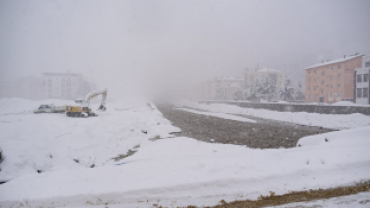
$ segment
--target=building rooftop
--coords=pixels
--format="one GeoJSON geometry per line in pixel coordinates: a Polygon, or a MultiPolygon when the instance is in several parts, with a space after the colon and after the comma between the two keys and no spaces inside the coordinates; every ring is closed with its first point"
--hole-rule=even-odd
{"type": "Polygon", "coordinates": [[[263,72],[282,72],[280,70],[269,68],[261,68],[263,69],[259,69],[256,71],[263,72]]]}
{"type": "Polygon", "coordinates": [[[81,74],[69,73],[43,73],[43,75],[50,76],[81,76],[81,74]]]}
{"type": "Polygon", "coordinates": [[[211,80],[230,80],[239,81],[243,81],[244,79],[231,76],[217,76],[219,77],[215,77],[211,80]]]}
{"type": "Polygon", "coordinates": [[[361,56],[365,56],[361,54],[359,55],[349,56],[349,57],[338,59],[322,63],[319,63],[311,66],[304,69],[305,70],[309,69],[323,66],[331,64],[339,63],[347,61],[361,56]]]}

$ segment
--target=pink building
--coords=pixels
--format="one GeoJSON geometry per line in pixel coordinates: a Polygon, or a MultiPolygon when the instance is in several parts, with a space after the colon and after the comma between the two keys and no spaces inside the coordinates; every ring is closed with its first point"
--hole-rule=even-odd
{"type": "Polygon", "coordinates": [[[361,67],[362,63],[362,59],[363,55],[356,55],[322,63],[316,64],[305,69],[306,71],[306,88],[305,93],[306,97],[305,102],[319,102],[332,103],[337,102],[343,100],[350,101],[354,101],[354,70],[361,67]]]}

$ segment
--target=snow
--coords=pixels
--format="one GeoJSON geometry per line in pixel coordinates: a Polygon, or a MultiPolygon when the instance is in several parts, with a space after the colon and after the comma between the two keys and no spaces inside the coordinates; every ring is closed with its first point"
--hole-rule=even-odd
{"type": "MultiPolygon", "coordinates": [[[[355,128],[306,137],[299,140],[299,146],[288,149],[252,149],[245,146],[222,144],[204,143],[191,138],[181,137],[174,138],[170,133],[179,130],[163,117],[153,104],[142,101],[127,101],[108,102],[107,111],[94,118],[70,118],[62,114],[31,114],[31,110],[39,105],[40,101],[11,100],[0,100],[0,105],[8,108],[1,110],[0,137],[0,146],[4,152],[5,160],[0,164],[2,180],[11,180],[0,186],[0,207],[8,207],[26,205],[33,207],[136,207],[142,208],[155,206],[172,207],[217,205],[222,199],[228,202],[236,200],[256,199],[261,195],[269,195],[271,190],[278,195],[306,189],[324,189],[353,184],[370,179],[370,156],[368,152],[370,145],[370,126],[355,128]],[[110,159],[131,149],[138,150],[135,154],[118,161],[110,159]],[[150,140],[158,135],[163,139],[150,140]],[[42,169],[42,173],[37,173],[36,169],[42,169]],[[95,164],[95,168],[90,168],[90,164],[95,164]],[[77,158],[79,163],[73,162],[77,158]]],[[[335,122],[331,117],[325,121],[335,122]]]]}
{"type": "Polygon", "coordinates": [[[370,206],[370,192],[362,192],[364,193],[360,193],[353,195],[338,197],[336,197],[329,199],[312,201],[308,202],[302,202],[286,204],[281,206],[274,206],[274,208],[299,208],[297,207],[304,208],[318,207],[327,208],[339,208],[337,207],[344,208],[366,208],[370,206]]]}
{"type": "Polygon", "coordinates": [[[313,126],[317,126],[332,129],[346,129],[365,126],[370,125],[370,116],[357,113],[351,114],[321,114],[317,113],[297,112],[280,112],[262,109],[246,108],[241,107],[233,105],[221,104],[209,104],[209,105],[183,100],[181,100],[174,104],[178,107],[189,107],[195,109],[199,109],[204,111],[208,111],[214,113],[233,114],[237,114],[256,117],[267,119],[289,122],[298,124],[302,125],[313,126]]]}
{"type": "Polygon", "coordinates": [[[135,103],[131,101],[108,103],[107,107],[108,109],[105,113],[96,112],[100,116],[87,118],[72,118],[68,117],[64,114],[35,114],[31,111],[44,103],[53,103],[57,105],[73,104],[73,101],[54,100],[40,101],[33,101],[18,99],[0,99],[1,116],[0,121],[0,146],[3,152],[5,159],[1,164],[0,181],[7,181],[19,176],[40,172],[79,168],[86,168],[102,166],[111,163],[111,159],[125,153],[134,147],[139,145],[144,141],[157,136],[164,138],[171,136],[169,133],[175,131],[179,131],[179,129],[171,125],[169,121],[162,117],[160,112],[149,107],[145,101],[135,103]]]}
{"type": "Polygon", "coordinates": [[[261,68],[263,69],[258,69],[258,71],[263,72],[282,72],[280,70],[269,68],[261,68]]]}
{"type": "Polygon", "coordinates": [[[319,63],[306,68],[303,70],[319,67],[324,66],[326,65],[338,63],[346,61],[353,59],[357,57],[363,56],[361,53],[360,55],[352,56],[347,56],[349,57],[334,60],[322,63],[319,63]]]}
{"type": "Polygon", "coordinates": [[[180,110],[196,114],[204,115],[209,116],[225,119],[230,120],[240,121],[245,122],[249,122],[256,123],[256,121],[251,119],[244,118],[239,116],[231,115],[227,114],[219,113],[203,112],[189,109],[183,108],[177,108],[177,110],[180,110]]]}

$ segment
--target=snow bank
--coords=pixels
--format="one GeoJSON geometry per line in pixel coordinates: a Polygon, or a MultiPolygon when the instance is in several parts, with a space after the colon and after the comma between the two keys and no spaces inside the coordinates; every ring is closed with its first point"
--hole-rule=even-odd
{"type": "MultiPolygon", "coordinates": [[[[164,138],[169,137],[171,132],[179,130],[163,117],[159,111],[148,105],[146,101],[140,100],[127,100],[108,103],[106,112],[95,112],[100,116],[87,118],[71,118],[63,114],[35,114],[31,112],[41,104],[52,103],[59,105],[73,104],[73,101],[55,100],[34,101],[19,99],[0,99],[0,147],[3,152],[4,160],[0,165],[0,181],[7,181],[23,175],[41,173],[58,170],[88,168],[104,166],[114,162],[113,158],[125,154],[130,150],[139,146],[142,142],[157,136],[164,138]]],[[[93,110],[97,108],[98,104],[92,106],[93,110]]]]}
{"type": "Polygon", "coordinates": [[[344,115],[342,114],[321,114],[317,113],[297,112],[280,112],[262,109],[246,108],[239,107],[239,106],[223,104],[211,104],[209,105],[183,100],[174,104],[178,107],[189,107],[203,110],[215,113],[237,114],[257,117],[267,119],[290,122],[293,123],[310,126],[316,126],[333,129],[346,129],[365,126],[370,125],[370,116],[357,113],[344,115]]]}
{"type": "Polygon", "coordinates": [[[196,114],[204,115],[209,116],[220,118],[231,120],[239,121],[243,122],[247,122],[256,123],[256,121],[254,120],[245,118],[238,116],[231,115],[227,114],[220,113],[202,112],[198,111],[184,108],[178,108],[178,110],[180,110],[196,114]]]}
{"type": "Polygon", "coordinates": [[[304,138],[299,141],[300,147],[288,149],[252,149],[242,146],[204,143],[190,138],[180,137],[152,141],[148,140],[143,141],[137,153],[116,163],[95,168],[67,169],[36,174],[24,175],[0,186],[0,205],[7,207],[13,205],[28,204],[32,206],[52,206],[83,207],[105,207],[105,202],[111,207],[152,207],[156,204],[165,207],[178,207],[190,205],[202,206],[218,204],[221,200],[230,201],[248,199],[256,199],[261,195],[269,195],[269,191],[273,191],[278,195],[306,189],[332,188],[342,185],[349,185],[370,179],[370,156],[368,152],[370,145],[369,135],[370,126],[329,133],[304,138]]]}

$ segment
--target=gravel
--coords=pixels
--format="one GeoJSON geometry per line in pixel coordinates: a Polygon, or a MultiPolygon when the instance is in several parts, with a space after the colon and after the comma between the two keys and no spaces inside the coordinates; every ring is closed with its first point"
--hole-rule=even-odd
{"type": "Polygon", "coordinates": [[[334,130],[317,127],[304,126],[285,122],[269,120],[247,116],[237,115],[239,116],[248,118],[257,121],[256,123],[244,122],[230,120],[208,116],[196,114],[179,110],[171,105],[158,105],[158,108],[167,119],[171,121],[173,125],[181,128],[182,132],[180,133],[173,133],[177,136],[183,136],[192,138],[206,142],[213,143],[231,144],[240,145],[245,145],[251,148],[259,148],[263,149],[268,148],[286,148],[295,147],[299,139],[305,136],[333,131],[334,130]]]}

